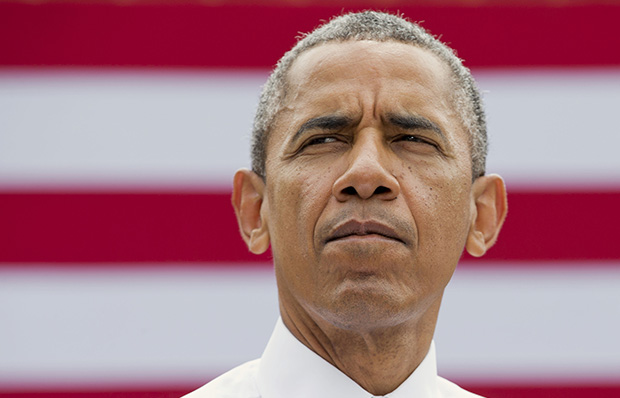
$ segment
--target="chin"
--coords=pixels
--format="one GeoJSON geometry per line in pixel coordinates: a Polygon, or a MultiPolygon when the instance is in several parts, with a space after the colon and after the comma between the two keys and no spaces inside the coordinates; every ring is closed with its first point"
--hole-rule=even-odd
{"type": "Polygon", "coordinates": [[[367,331],[396,326],[405,322],[415,313],[415,306],[411,304],[411,297],[405,297],[401,294],[397,294],[391,289],[381,289],[374,285],[366,283],[351,284],[347,283],[331,295],[325,295],[321,308],[316,311],[320,316],[335,326],[344,330],[367,331]]]}

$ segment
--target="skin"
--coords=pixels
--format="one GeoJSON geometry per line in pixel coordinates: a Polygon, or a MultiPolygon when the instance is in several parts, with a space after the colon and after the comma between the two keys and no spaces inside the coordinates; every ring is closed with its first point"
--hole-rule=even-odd
{"type": "Polygon", "coordinates": [[[304,52],[289,71],[287,95],[268,141],[265,181],[249,170],[241,170],[235,175],[233,201],[242,234],[252,252],[263,253],[271,244],[279,292],[280,310],[285,325],[302,342],[374,395],[385,395],[396,388],[414,371],[427,354],[433,335],[443,292],[453,273],[464,247],[474,255],[481,255],[494,243],[506,213],[506,195],[501,177],[493,175],[472,180],[469,140],[450,99],[452,85],[448,68],[430,52],[411,45],[394,42],[356,41],[324,44],[304,52]]]}

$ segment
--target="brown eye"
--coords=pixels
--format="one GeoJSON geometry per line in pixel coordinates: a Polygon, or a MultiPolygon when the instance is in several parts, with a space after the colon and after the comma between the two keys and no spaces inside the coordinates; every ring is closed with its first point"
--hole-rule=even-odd
{"type": "Polygon", "coordinates": [[[418,143],[429,145],[435,148],[438,148],[437,144],[425,138],[415,135],[402,135],[398,140],[407,142],[418,143]]]}
{"type": "Polygon", "coordinates": [[[347,147],[347,141],[346,137],[335,135],[331,135],[319,135],[307,138],[299,147],[295,153],[309,155],[314,155],[338,152],[347,147]]]}
{"type": "Polygon", "coordinates": [[[330,136],[326,136],[322,137],[317,137],[313,138],[306,143],[306,146],[323,144],[336,142],[338,141],[336,137],[330,136]]]}

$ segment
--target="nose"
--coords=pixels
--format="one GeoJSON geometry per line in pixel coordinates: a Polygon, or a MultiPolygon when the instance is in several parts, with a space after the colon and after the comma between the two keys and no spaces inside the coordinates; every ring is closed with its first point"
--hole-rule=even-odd
{"type": "Polygon", "coordinates": [[[373,197],[384,200],[393,200],[400,194],[400,186],[398,180],[386,168],[389,162],[389,149],[385,147],[382,133],[378,131],[361,131],[348,154],[349,162],[347,170],[335,182],[332,189],[333,195],[340,201],[345,201],[355,197],[363,199],[369,199],[373,197]]]}

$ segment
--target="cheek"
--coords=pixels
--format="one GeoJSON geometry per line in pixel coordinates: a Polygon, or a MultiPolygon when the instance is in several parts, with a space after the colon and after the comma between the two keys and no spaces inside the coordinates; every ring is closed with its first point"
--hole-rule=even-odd
{"type": "Polygon", "coordinates": [[[427,173],[411,172],[417,183],[411,184],[413,191],[409,193],[409,205],[418,229],[421,249],[427,248],[432,252],[443,252],[450,256],[460,256],[468,232],[471,208],[469,197],[469,192],[471,184],[469,174],[450,169],[441,171],[431,171],[427,173]]]}
{"type": "Polygon", "coordinates": [[[269,195],[271,214],[269,227],[271,239],[272,254],[279,282],[285,284],[287,288],[305,297],[320,289],[315,288],[322,274],[317,270],[314,246],[314,234],[317,222],[331,194],[331,189],[326,182],[325,176],[320,173],[309,173],[301,169],[297,169],[273,179],[269,195]]]}
{"type": "Polygon", "coordinates": [[[301,167],[297,167],[275,177],[269,187],[269,200],[273,209],[271,220],[270,230],[274,232],[272,239],[277,246],[279,240],[293,244],[299,245],[303,243],[302,247],[310,248],[307,243],[311,243],[318,218],[331,196],[331,185],[325,173],[311,172],[301,167]]]}
{"type": "Polygon", "coordinates": [[[469,202],[469,192],[461,188],[462,186],[459,181],[454,181],[443,189],[438,189],[436,201],[441,205],[437,207],[437,219],[440,224],[438,227],[440,234],[441,244],[445,247],[452,246],[453,249],[452,254],[458,258],[463,250],[469,228],[470,213],[471,209],[469,202]]]}

